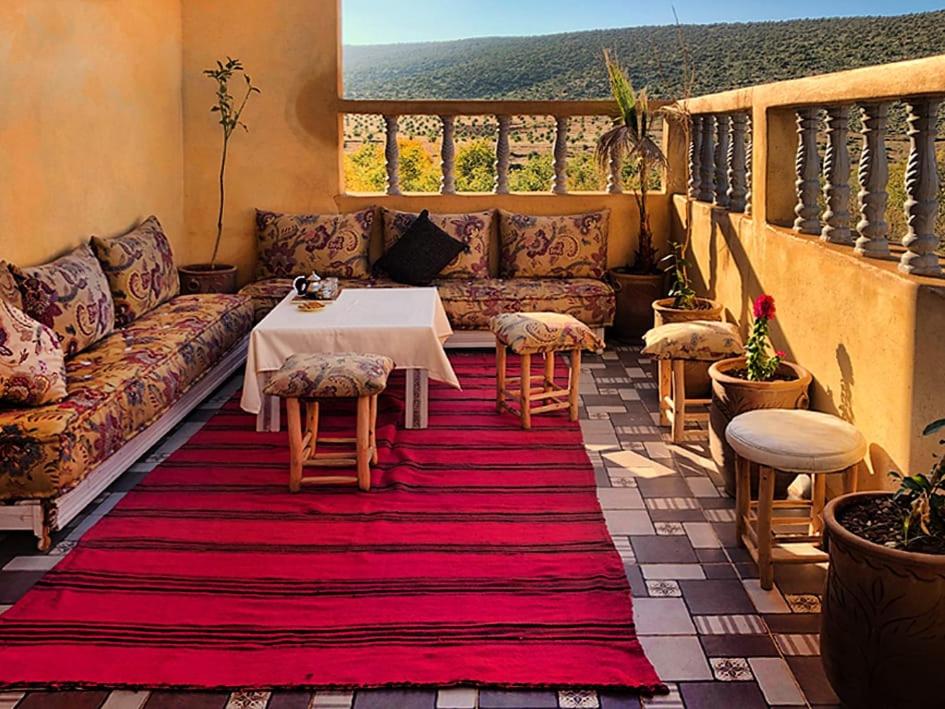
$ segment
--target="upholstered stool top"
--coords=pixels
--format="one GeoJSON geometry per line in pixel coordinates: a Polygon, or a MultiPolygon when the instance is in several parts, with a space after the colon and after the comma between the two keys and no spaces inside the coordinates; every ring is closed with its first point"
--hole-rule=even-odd
{"type": "Polygon", "coordinates": [[[667,324],[650,329],[644,336],[645,346],[641,353],[662,359],[681,359],[714,361],[742,354],[745,348],[737,328],[734,324],[715,321],[698,321],[692,321],[667,324]]]}
{"type": "Polygon", "coordinates": [[[565,351],[579,349],[602,350],[604,346],[603,340],[586,325],[572,316],[565,314],[549,312],[527,312],[502,314],[491,318],[490,326],[498,341],[508,347],[516,354],[528,354],[565,351]]]}
{"type": "Polygon", "coordinates": [[[727,426],[725,434],[728,442],[739,455],[755,463],[786,472],[808,473],[840,471],[861,461],[866,456],[867,446],[865,438],[854,426],[833,415],[805,410],[764,409],[747,412],[737,416],[727,426]]]}
{"type": "Polygon", "coordinates": [[[272,375],[264,390],[267,395],[289,398],[310,399],[356,397],[378,394],[385,389],[388,377],[394,366],[393,360],[385,356],[373,354],[345,353],[293,354],[276,373],[272,375]]]}

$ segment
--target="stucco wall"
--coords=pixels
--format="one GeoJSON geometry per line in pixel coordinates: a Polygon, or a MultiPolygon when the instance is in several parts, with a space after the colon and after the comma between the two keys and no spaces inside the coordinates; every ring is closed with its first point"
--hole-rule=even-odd
{"type": "Polygon", "coordinates": [[[181,77],[181,23],[179,2],[128,2],[124,0],[21,0],[0,3],[0,163],[3,187],[0,191],[0,257],[27,266],[47,260],[86,240],[91,233],[108,236],[125,230],[153,212],[164,224],[177,251],[183,244],[181,77]]]}

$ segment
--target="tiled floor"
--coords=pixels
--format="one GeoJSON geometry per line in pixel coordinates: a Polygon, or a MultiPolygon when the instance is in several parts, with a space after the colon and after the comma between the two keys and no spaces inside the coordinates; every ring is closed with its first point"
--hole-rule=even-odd
{"type": "MultiPolygon", "coordinates": [[[[836,705],[837,700],[825,679],[820,665],[818,629],[823,569],[809,566],[778,568],[776,591],[762,592],[747,554],[735,545],[733,502],[717,489],[704,431],[692,430],[683,446],[672,445],[658,423],[654,363],[640,358],[637,348],[616,346],[599,356],[586,356],[582,384],[582,430],[596,471],[602,508],[632,586],[638,634],[650,659],[671,690],[669,695],[643,699],[615,693],[454,689],[409,691],[196,693],[174,692],[39,692],[0,694],[0,709],[64,708],[146,709],[352,709],[522,709],[560,707],[619,709],[641,706],[703,708],[836,705]]],[[[61,533],[50,556],[36,556],[31,537],[16,534],[0,540],[0,614],[14,602],[73,546],[76,540],[147,472],[192,435],[240,383],[234,378],[100,498],[99,504],[61,533]]]]}

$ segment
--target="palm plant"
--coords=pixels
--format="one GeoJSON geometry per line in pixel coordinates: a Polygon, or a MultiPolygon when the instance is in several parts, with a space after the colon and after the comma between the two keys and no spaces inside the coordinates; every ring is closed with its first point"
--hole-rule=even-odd
{"type": "Polygon", "coordinates": [[[612,96],[617,104],[618,114],[613,120],[613,126],[598,138],[595,153],[596,160],[601,170],[606,171],[613,162],[629,164],[639,175],[639,190],[633,193],[636,200],[640,216],[640,233],[639,244],[632,270],[641,273],[657,273],[657,259],[647,208],[647,193],[650,186],[650,170],[654,165],[663,166],[666,160],[662,151],[650,135],[651,126],[654,116],[650,109],[646,87],[636,92],[626,71],[609,51],[604,49],[604,62],[607,69],[612,96]]]}

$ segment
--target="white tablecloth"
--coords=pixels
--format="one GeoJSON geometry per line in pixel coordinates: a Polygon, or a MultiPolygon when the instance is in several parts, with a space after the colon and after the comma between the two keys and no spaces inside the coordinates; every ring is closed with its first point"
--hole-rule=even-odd
{"type": "Polygon", "coordinates": [[[446,383],[458,389],[460,385],[443,347],[452,330],[436,288],[365,288],[343,290],[337,299],[318,312],[302,312],[296,306],[294,292],[288,294],[252,331],[244,379],[241,406],[246,412],[259,413],[262,402],[263,373],[279,369],[288,357],[297,353],[336,352],[354,352],[383,354],[392,358],[398,369],[426,369],[432,379],[446,383]]]}

